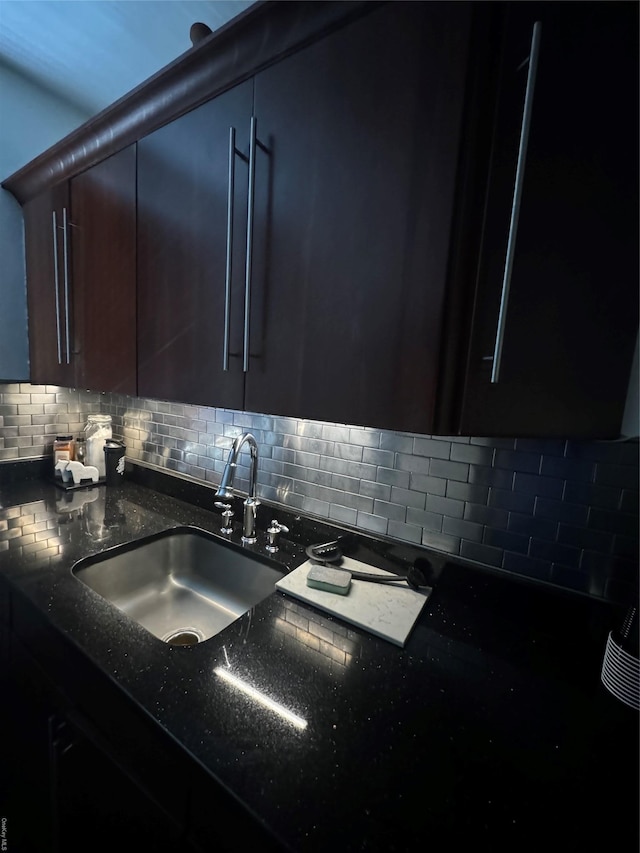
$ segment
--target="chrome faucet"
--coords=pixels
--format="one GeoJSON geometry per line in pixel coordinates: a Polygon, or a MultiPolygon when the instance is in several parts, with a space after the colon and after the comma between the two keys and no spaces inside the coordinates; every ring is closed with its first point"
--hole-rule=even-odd
{"type": "Polygon", "coordinates": [[[256,531],[256,510],[260,503],[256,496],[257,465],[258,459],[258,445],[252,433],[245,433],[234,440],[215,498],[224,500],[233,497],[233,483],[237,465],[237,458],[240,451],[245,442],[249,443],[251,459],[250,466],[249,493],[244,502],[244,513],[242,542],[249,544],[257,542],[256,531]]]}

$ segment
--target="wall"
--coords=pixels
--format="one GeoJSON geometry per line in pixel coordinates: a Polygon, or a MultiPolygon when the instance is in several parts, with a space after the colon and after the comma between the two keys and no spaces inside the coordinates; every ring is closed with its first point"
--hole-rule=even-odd
{"type": "MultiPolygon", "coordinates": [[[[218,484],[233,437],[247,430],[253,432],[260,446],[259,494],[263,499],[365,531],[423,545],[521,575],[607,599],[625,601],[634,591],[638,573],[638,443],[550,440],[431,437],[162,402],[118,395],[71,391],[48,386],[0,385],[0,461],[47,454],[56,431],[79,432],[89,411],[111,413],[115,435],[124,439],[129,459],[213,484],[218,484]]],[[[237,485],[246,490],[248,468],[240,466],[237,485]]]]}
{"type": "MultiPolygon", "coordinates": [[[[0,123],[2,127],[0,150],[0,182],[86,120],[88,115],[31,82],[0,62],[0,123]]],[[[2,309],[0,313],[0,379],[25,380],[29,378],[27,320],[24,256],[24,238],[21,208],[8,192],[0,189],[0,256],[2,260],[0,271],[0,291],[2,295],[2,309]]]]}

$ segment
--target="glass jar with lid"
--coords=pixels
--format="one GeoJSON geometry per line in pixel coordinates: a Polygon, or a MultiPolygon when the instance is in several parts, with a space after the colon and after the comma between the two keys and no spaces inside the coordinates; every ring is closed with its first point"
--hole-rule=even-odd
{"type": "Polygon", "coordinates": [[[62,472],[57,468],[57,464],[62,461],[72,461],[74,458],[74,445],[72,435],[57,435],[53,443],[54,469],[55,476],[62,479],[62,472]]]}
{"type": "Polygon", "coordinates": [[[95,466],[98,470],[99,477],[105,478],[105,463],[104,450],[105,442],[112,438],[112,419],[110,415],[100,414],[91,414],[88,417],[84,432],[86,448],[85,457],[85,465],[90,466],[95,466]]]}

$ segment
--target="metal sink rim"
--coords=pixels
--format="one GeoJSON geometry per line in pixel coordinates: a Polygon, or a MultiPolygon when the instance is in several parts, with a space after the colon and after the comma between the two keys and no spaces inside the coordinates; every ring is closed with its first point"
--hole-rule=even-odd
{"type": "Polygon", "coordinates": [[[286,567],[262,553],[247,550],[211,532],[193,525],[178,525],[143,537],[116,545],[104,551],[84,557],[74,563],[70,570],[75,579],[164,644],[168,636],[193,631],[202,637],[198,644],[206,642],[276,591],[275,581],[287,573],[286,567]],[[175,570],[170,561],[172,549],[187,547],[187,553],[194,561],[175,570]],[[155,545],[169,539],[165,548],[155,549],[162,559],[153,560],[155,545]],[[198,549],[211,560],[207,563],[197,561],[198,549]],[[144,562],[133,567],[140,551],[144,562]],[[228,559],[232,567],[224,569],[228,559]]]}

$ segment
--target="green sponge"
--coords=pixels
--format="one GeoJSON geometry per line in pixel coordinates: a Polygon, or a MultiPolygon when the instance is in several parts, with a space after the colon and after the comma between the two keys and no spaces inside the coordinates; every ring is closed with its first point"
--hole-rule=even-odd
{"type": "Polygon", "coordinates": [[[331,568],[324,566],[314,566],[309,569],[307,576],[307,586],[321,590],[336,593],[340,595],[346,595],[349,591],[351,583],[351,573],[345,570],[331,568]]]}

